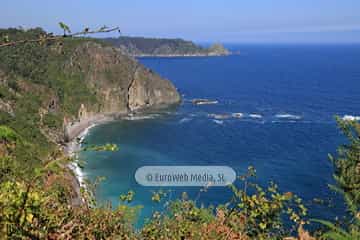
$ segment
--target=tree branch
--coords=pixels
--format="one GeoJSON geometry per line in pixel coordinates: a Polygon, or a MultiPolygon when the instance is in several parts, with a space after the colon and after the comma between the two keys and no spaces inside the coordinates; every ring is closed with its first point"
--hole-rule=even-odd
{"type": "Polygon", "coordinates": [[[40,37],[36,39],[24,40],[10,42],[0,43],[0,48],[2,47],[13,46],[28,43],[38,43],[43,42],[54,41],[67,38],[82,36],[89,35],[87,34],[107,33],[116,31],[120,32],[120,27],[108,28],[103,27],[102,29],[91,31],[86,30],[71,34],[68,34],[53,36],[40,37]]]}

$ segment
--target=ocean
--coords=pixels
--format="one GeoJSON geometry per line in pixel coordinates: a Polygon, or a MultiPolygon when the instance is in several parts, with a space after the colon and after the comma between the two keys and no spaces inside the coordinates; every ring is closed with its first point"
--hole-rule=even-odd
{"type": "MultiPolygon", "coordinates": [[[[131,205],[143,205],[140,217],[142,223],[153,211],[163,209],[165,205],[156,205],[151,200],[152,192],[161,189],[157,187],[143,187],[136,183],[134,176],[135,172],[139,167],[151,165],[225,165],[233,168],[239,175],[245,173],[248,166],[254,166],[257,171],[256,182],[264,186],[270,181],[276,182],[281,190],[294,192],[303,199],[310,211],[310,218],[332,219],[345,215],[345,208],[341,196],[328,189],[328,184],[334,184],[332,165],[328,159],[328,153],[336,154],[336,147],[346,141],[337,128],[334,115],[360,117],[360,45],[237,45],[226,46],[235,51],[240,51],[240,54],[223,57],[156,58],[139,58],[140,62],[174,83],[183,97],[183,102],[178,108],[149,113],[146,117],[135,117],[94,127],[87,134],[85,141],[90,144],[117,143],[120,149],[118,152],[85,152],[80,155],[87,163],[83,171],[84,177],[94,180],[97,175],[106,177],[96,192],[96,197],[100,203],[109,201],[116,207],[119,202],[119,195],[130,190],[135,190],[135,197],[131,205]],[[219,101],[217,105],[193,105],[191,100],[195,98],[206,98],[219,101]],[[231,117],[224,119],[216,119],[216,114],[229,114],[242,113],[242,118],[231,117]],[[326,204],[316,204],[313,199],[322,199],[326,204]]],[[[169,191],[166,200],[176,199],[185,191],[200,204],[211,205],[226,203],[231,198],[231,191],[226,187],[210,187],[207,192],[200,192],[200,187],[177,187],[163,189],[169,191]]]]}

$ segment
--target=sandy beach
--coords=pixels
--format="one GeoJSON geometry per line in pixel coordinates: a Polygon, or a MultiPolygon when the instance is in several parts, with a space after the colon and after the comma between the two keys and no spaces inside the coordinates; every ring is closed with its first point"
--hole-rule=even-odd
{"type": "Polygon", "coordinates": [[[64,150],[65,155],[76,159],[67,166],[72,171],[74,175],[74,179],[72,181],[73,188],[76,193],[76,197],[72,200],[72,204],[76,207],[84,202],[81,198],[80,187],[86,187],[84,181],[84,175],[81,169],[78,165],[76,161],[77,155],[81,149],[81,143],[88,133],[90,129],[98,125],[113,121],[119,116],[113,115],[115,114],[109,115],[100,114],[82,120],[77,122],[73,122],[65,127],[65,137],[67,141],[64,150]]]}

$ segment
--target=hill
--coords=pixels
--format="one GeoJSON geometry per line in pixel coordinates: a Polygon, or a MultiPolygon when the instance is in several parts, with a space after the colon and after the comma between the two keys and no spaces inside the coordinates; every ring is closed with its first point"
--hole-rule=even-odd
{"type": "Polygon", "coordinates": [[[198,45],[190,41],[186,41],[182,39],[173,39],[155,38],[133,37],[120,37],[118,38],[108,38],[104,40],[114,46],[119,48],[125,53],[132,56],[137,56],[141,57],[148,56],[163,56],[167,57],[176,56],[219,56],[228,55],[231,53],[220,44],[215,44],[209,48],[205,48],[198,45]]]}
{"type": "MultiPolygon", "coordinates": [[[[41,44],[28,42],[20,46],[0,48],[0,125],[5,125],[10,127],[27,140],[33,144],[36,157],[31,160],[46,158],[56,145],[72,138],[79,132],[101,116],[113,116],[121,114],[125,114],[172,105],[180,102],[180,95],[170,81],[164,79],[132,58],[121,53],[119,49],[110,46],[98,40],[83,38],[69,38],[59,42],[48,42],[41,44]],[[79,126],[74,129],[75,124],[79,126]]],[[[0,36],[8,36],[11,40],[24,39],[33,39],[45,33],[41,28],[28,30],[10,29],[0,29],[0,36]]]]}

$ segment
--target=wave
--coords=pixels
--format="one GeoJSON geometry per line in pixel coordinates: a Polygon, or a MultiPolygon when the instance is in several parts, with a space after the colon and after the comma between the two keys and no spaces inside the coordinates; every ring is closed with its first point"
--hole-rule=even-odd
{"type": "Polygon", "coordinates": [[[84,174],[82,170],[79,166],[77,162],[76,161],[78,160],[75,160],[75,161],[71,163],[68,165],[71,170],[72,170],[76,177],[81,187],[85,187],[84,178],[85,180],[84,174]]]}
{"type": "Polygon", "coordinates": [[[245,115],[242,113],[232,113],[232,117],[237,118],[241,118],[245,115]]]}
{"type": "Polygon", "coordinates": [[[346,121],[360,121],[360,116],[346,115],[344,115],[342,119],[346,121]]]}
{"type": "Polygon", "coordinates": [[[208,114],[208,118],[209,117],[219,120],[232,118],[231,117],[231,115],[227,114],[208,114]]]}
{"type": "Polygon", "coordinates": [[[180,120],[179,121],[180,124],[188,122],[192,120],[193,119],[189,118],[185,117],[186,118],[183,118],[180,120]]]}
{"type": "Polygon", "coordinates": [[[86,187],[84,183],[84,174],[82,170],[79,166],[77,162],[79,159],[78,153],[81,149],[84,142],[85,137],[87,136],[91,128],[95,127],[98,124],[91,124],[90,126],[85,129],[79,134],[77,138],[70,142],[67,146],[67,151],[70,157],[73,157],[75,160],[71,162],[68,166],[74,173],[81,187],[86,187]]]}
{"type": "Polygon", "coordinates": [[[214,119],[213,122],[217,123],[215,124],[223,125],[224,121],[220,120],[218,120],[214,119]]]}
{"type": "Polygon", "coordinates": [[[132,115],[134,116],[130,115],[123,118],[125,120],[133,121],[136,120],[141,120],[152,119],[156,118],[160,116],[159,114],[152,114],[148,115],[138,115],[140,116],[132,115]]]}
{"type": "Polygon", "coordinates": [[[90,130],[91,129],[97,125],[98,124],[92,124],[88,127],[81,133],[79,135],[77,138],[79,143],[82,144],[85,138],[88,134],[90,130]]]}
{"type": "Polygon", "coordinates": [[[288,119],[297,120],[302,119],[302,117],[298,115],[289,114],[285,113],[286,114],[279,114],[275,115],[276,118],[283,119],[288,119]]]}
{"type": "MultiPolygon", "coordinates": [[[[271,121],[271,123],[276,124],[292,123],[296,124],[302,123],[304,123],[296,120],[289,120],[291,119],[287,120],[283,121],[285,120],[277,120],[277,121],[275,120],[271,121]]],[[[307,123],[309,122],[304,122],[307,123]]]]}
{"type": "Polygon", "coordinates": [[[263,118],[263,116],[259,114],[249,114],[249,117],[252,118],[259,119],[263,118]]]}

